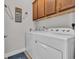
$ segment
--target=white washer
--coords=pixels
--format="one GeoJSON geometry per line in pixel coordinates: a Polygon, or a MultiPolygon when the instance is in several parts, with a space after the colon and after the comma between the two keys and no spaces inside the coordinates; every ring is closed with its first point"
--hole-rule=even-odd
{"type": "Polygon", "coordinates": [[[74,30],[73,32],[70,28],[70,31],[66,32],[68,33],[58,32],[59,33],[55,32],[57,33],[50,31],[36,31],[30,32],[30,36],[32,41],[31,40],[32,46],[31,44],[32,54],[32,59],[74,59],[74,50],[75,46],[74,48],[75,44],[75,40],[74,35],[70,34],[71,32],[71,30],[74,34],[74,30]]]}

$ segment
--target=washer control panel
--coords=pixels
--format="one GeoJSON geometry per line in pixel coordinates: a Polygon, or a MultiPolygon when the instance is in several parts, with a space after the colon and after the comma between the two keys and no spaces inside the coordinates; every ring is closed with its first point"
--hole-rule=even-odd
{"type": "Polygon", "coordinates": [[[74,30],[70,28],[50,28],[44,31],[46,31],[54,32],[55,33],[66,34],[72,34],[70,35],[74,34],[74,30]]]}

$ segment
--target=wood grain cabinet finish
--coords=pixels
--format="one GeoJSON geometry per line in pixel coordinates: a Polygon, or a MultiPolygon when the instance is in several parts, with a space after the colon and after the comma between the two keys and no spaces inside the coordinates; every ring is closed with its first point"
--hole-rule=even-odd
{"type": "Polygon", "coordinates": [[[50,15],[56,12],[56,0],[45,0],[45,16],[50,15]]]}
{"type": "Polygon", "coordinates": [[[44,0],[38,0],[38,18],[44,17],[45,16],[44,9],[45,9],[44,6],[45,8],[44,4],[44,0]]]}
{"type": "Polygon", "coordinates": [[[33,6],[33,19],[36,20],[37,18],[37,1],[35,1],[32,6],[33,6]]]}
{"type": "Polygon", "coordinates": [[[57,0],[56,2],[57,4],[56,9],[57,7],[57,11],[61,11],[72,8],[73,7],[75,7],[75,0],[57,0]]]}
{"type": "Polygon", "coordinates": [[[75,7],[75,0],[36,0],[33,4],[33,19],[36,20],[40,18],[44,18],[43,17],[56,14],[61,11],[63,12],[64,11],[72,8],[75,7]]]}

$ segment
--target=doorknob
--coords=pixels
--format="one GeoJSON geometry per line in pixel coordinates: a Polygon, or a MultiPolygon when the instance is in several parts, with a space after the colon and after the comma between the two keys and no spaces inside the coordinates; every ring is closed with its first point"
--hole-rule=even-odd
{"type": "Polygon", "coordinates": [[[7,38],[8,36],[9,35],[4,35],[4,38],[7,38]]]}

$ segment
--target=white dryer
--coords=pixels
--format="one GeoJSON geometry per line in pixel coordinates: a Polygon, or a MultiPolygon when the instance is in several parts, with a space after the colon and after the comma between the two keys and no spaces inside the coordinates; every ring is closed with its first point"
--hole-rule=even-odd
{"type": "Polygon", "coordinates": [[[32,59],[74,59],[74,55],[75,43],[75,39],[73,34],[74,34],[74,31],[71,29],[65,29],[65,31],[62,30],[64,29],[59,29],[57,28],[56,30],[57,32],[53,31],[55,32],[51,31],[36,31],[30,32],[30,36],[32,41],[31,40],[32,46],[31,44],[32,52],[32,59]],[[73,33],[72,35],[71,32],[73,32],[73,33]],[[58,32],[59,30],[61,32],[58,32]]]}

